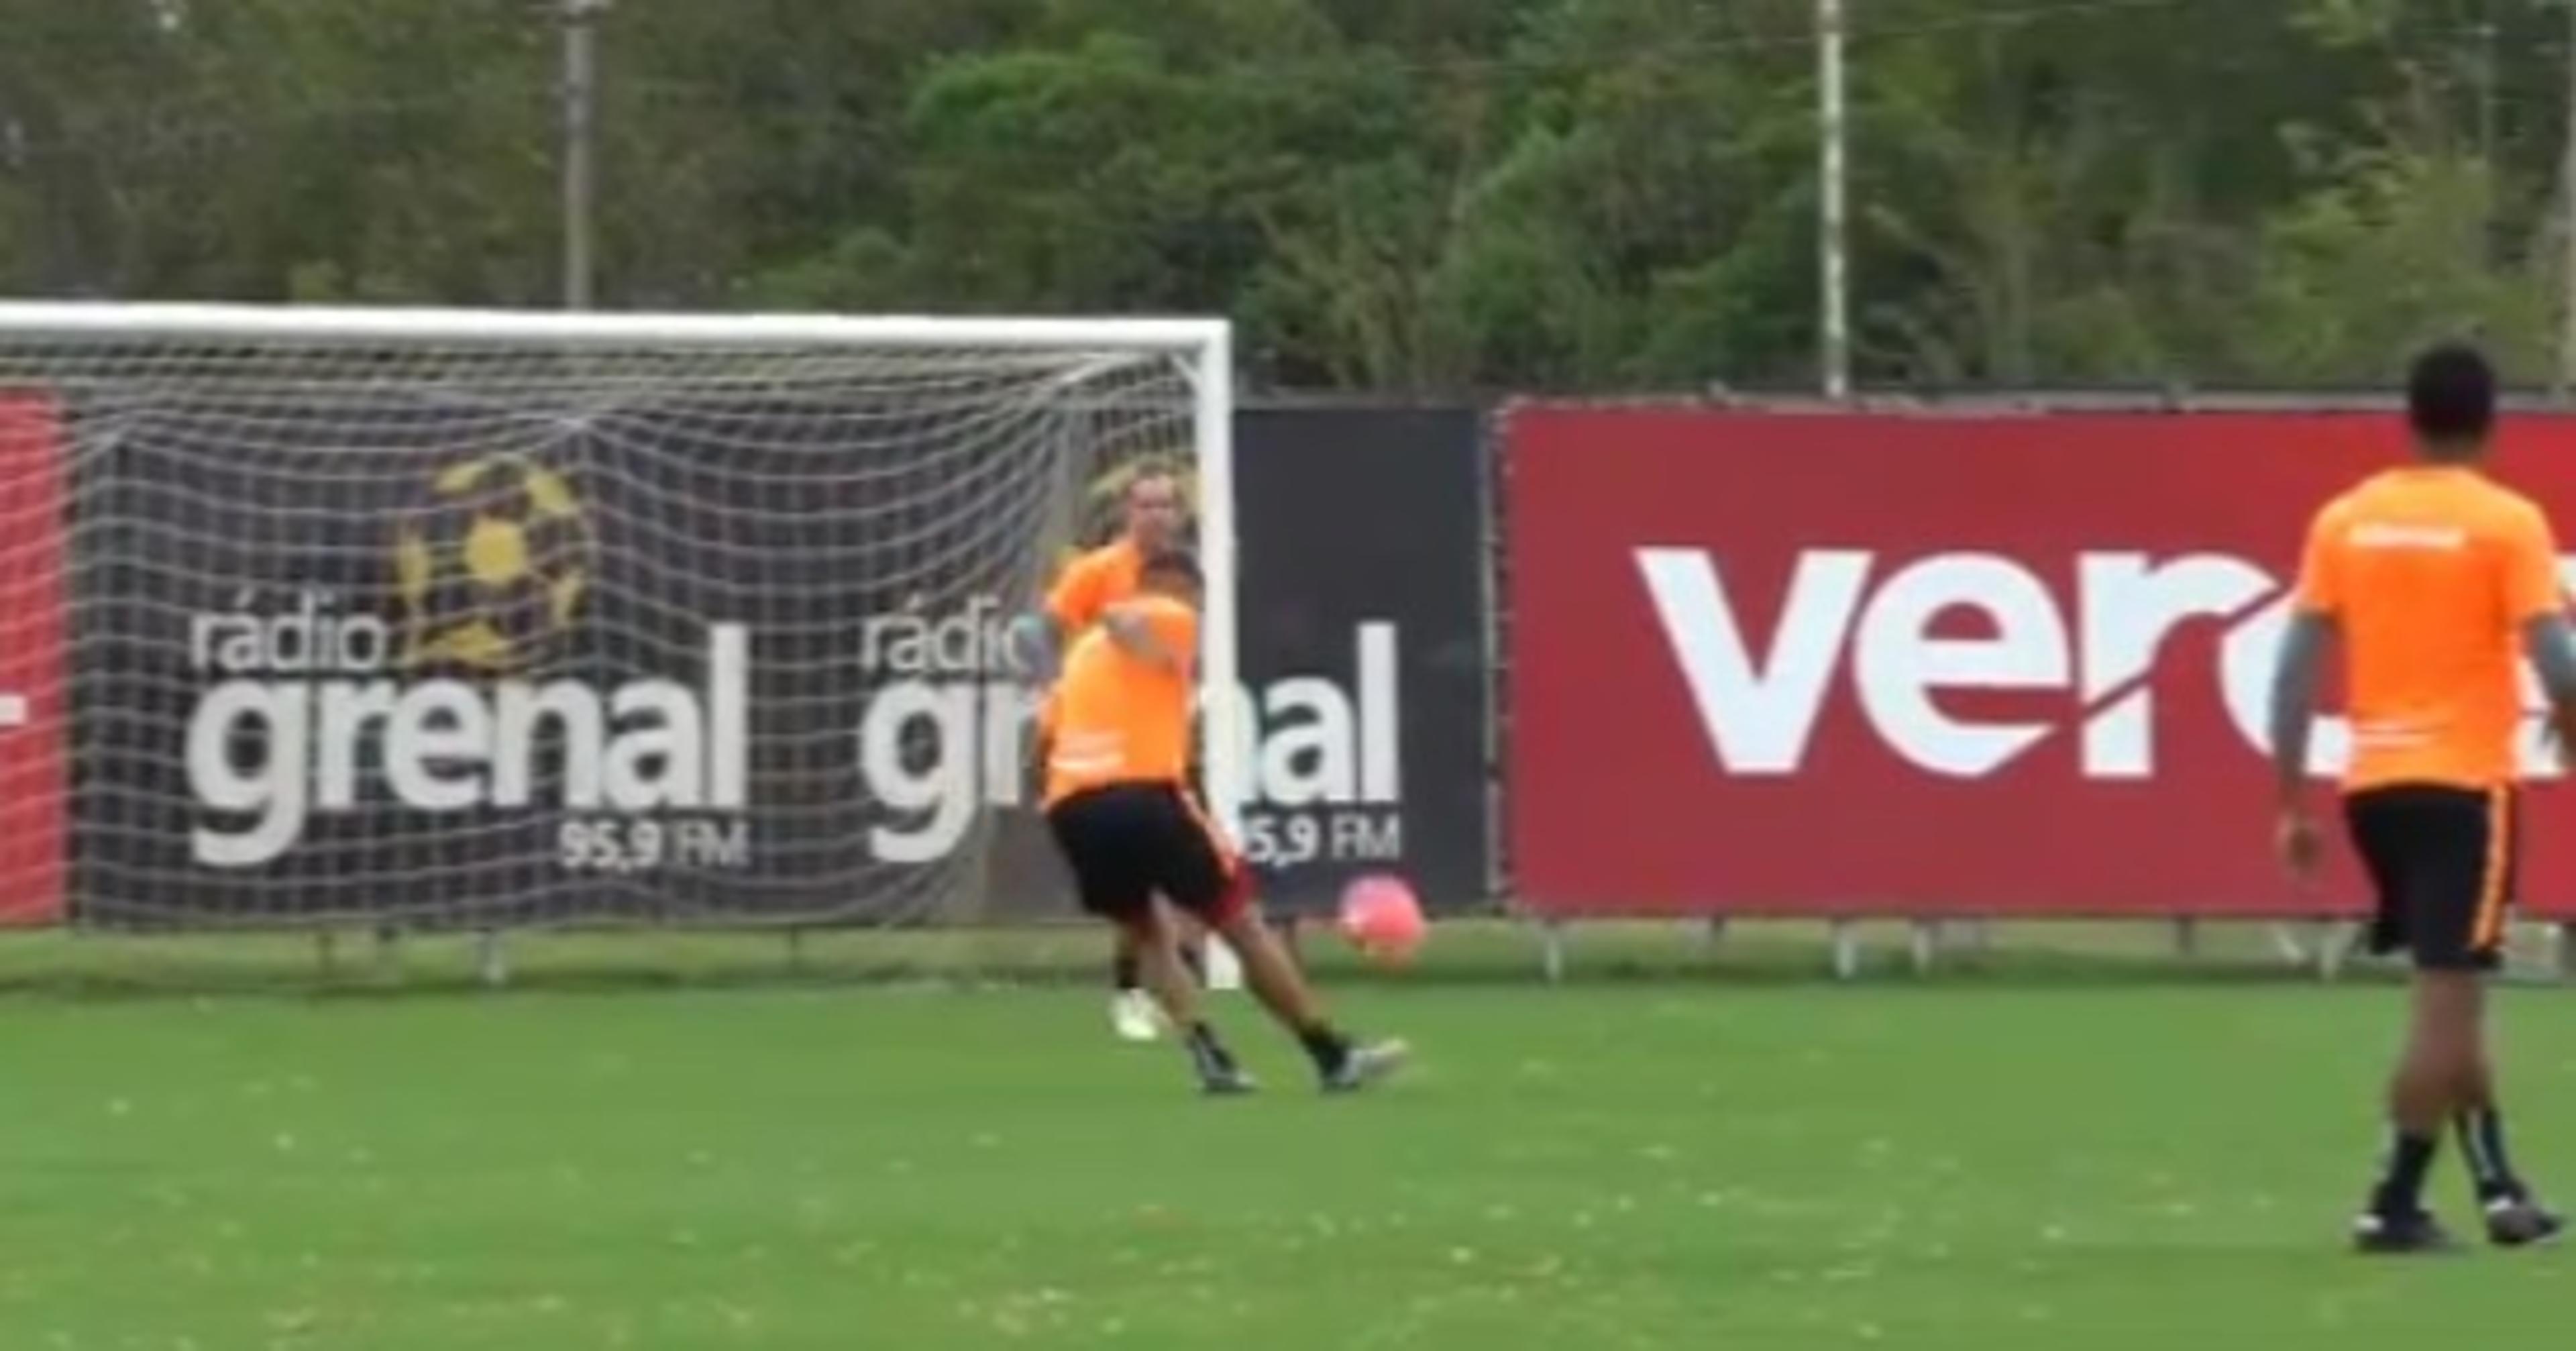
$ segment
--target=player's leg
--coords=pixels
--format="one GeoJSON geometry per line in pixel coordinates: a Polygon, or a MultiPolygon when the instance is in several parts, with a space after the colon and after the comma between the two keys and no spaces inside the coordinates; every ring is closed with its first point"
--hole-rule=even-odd
{"type": "Polygon", "coordinates": [[[1183,1029],[1182,1042],[1203,1089],[1211,1094],[1228,1095],[1250,1092],[1256,1085],[1223,1044],[1204,1014],[1202,989],[1180,956],[1177,925],[1170,911],[1161,905],[1148,905],[1127,929],[1133,938],[1143,981],[1172,1026],[1183,1029]]]}
{"type": "Polygon", "coordinates": [[[1203,990],[1206,986],[1206,945],[1209,940],[1209,930],[1195,916],[1174,906],[1167,911],[1175,926],[1176,950],[1193,979],[1197,981],[1203,990]]]}
{"type": "Polygon", "coordinates": [[[1220,849],[1212,830],[1187,801],[1175,796],[1170,823],[1166,893],[1231,946],[1242,964],[1247,986],[1279,1024],[1297,1038],[1313,1062],[1323,1087],[1336,1092],[1357,1089],[1384,1077],[1402,1065],[1408,1051],[1401,1041],[1360,1044],[1337,1029],[1298,967],[1257,911],[1249,869],[1220,849]]]}
{"type": "Polygon", "coordinates": [[[2564,1226],[2559,1217],[2543,1206],[2512,1164],[2487,1036],[2485,982],[2500,964],[2508,916],[2515,899],[2519,871],[2518,804],[2510,790],[2498,790],[2486,802],[2474,906],[2455,928],[2461,940],[2441,953],[2445,965],[2462,974],[2467,988],[2458,998],[2460,1007],[2446,1015],[2446,1024],[2458,1038],[2451,1051],[2457,1075],[2453,1088],[2453,1128],[2468,1167],[2490,1240],[2501,1246],[2519,1246],[2553,1240],[2564,1226]]]}
{"type": "Polygon", "coordinates": [[[2382,895],[2383,925],[2402,932],[2416,968],[2407,1048],[2389,1089],[2392,1138],[2386,1167],[2357,1233],[2362,1247],[2375,1251],[2417,1251],[2445,1245],[2421,1198],[2424,1178],[2446,1128],[2459,1131],[2491,1240],[2508,1245],[2539,1241],[2557,1233],[2559,1220],[2538,1205],[2514,1173],[2506,1153],[2484,1038],[2485,981],[2499,960],[2513,871],[2509,800],[2499,795],[2429,788],[2402,788],[2356,800],[2355,837],[2382,895]]]}
{"type": "MultiPolygon", "coordinates": [[[[1113,1028],[1121,1039],[1133,1042],[1149,1042],[1157,1039],[1169,1025],[1164,1009],[1149,990],[1140,970],[1141,943],[1129,930],[1117,929],[1113,955],[1111,1017],[1113,1028]]],[[[1172,927],[1177,955],[1189,976],[1203,989],[1206,983],[1203,951],[1207,936],[1194,919],[1167,905],[1162,905],[1163,918],[1172,927]]]]}
{"type": "Polygon", "coordinates": [[[1315,1064],[1322,1086],[1334,1092],[1361,1088],[1398,1070],[1410,1054],[1402,1040],[1357,1043],[1336,1028],[1295,962],[1258,912],[1247,906],[1221,919],[1213,926],[1240,958],[1247,986],[1282,1026],[1295,1035],[1315,1064]]]}
{"type": "Polygon", "coordinates": [[[2457,1002],[2455,984],[2424,968],[2427,920],[2434,917],[2425,897],[2440,884],[2439,867],[2428,868],[2427,850],[2444,824],[2436,810],[2429,824],[2421,790],[2402,787],[2353,794],[2345,804],[2351,839],[2377,894],[2377,912],[2372,928],[2372,948],[2378,952],[2411,952],[2418,966],[2405,1041],[2385,1091],[2388,1142],[2378,1178],[2355,1225],[2355,1244],[2366,1252],[2413,1252],[2446,1247],[2449,1240],[2423,1204],[2423,1187],[2453,1105],[2455,1074],[2448,1042],[2446,1004],[2457,1002]]]}
{"type": "Polygon", "coordinates": [[[1168,941],[1168,932],[1159,915],[1152,888],[1150,840],[1140,841],[1128,790],[1112,788],[1080,793],[1052,806],[1045,815],[1050,829],[1074,879],[1082,908],[1116,926],[1116,950],[1123,961],[1133,961],[1139,997],[1154,1001],[1169,963],[1156,960],[1154,948],[1168,941]]]}
{"type": "Polygon", "coordinates": [[[1204,1089],[1218,1093],[1240,1092],[1252,1086],[1204,1020],[1197,986],[1176,954],[1173,924],[1155,896],[1168,831],[1157,794],[1149,788],[1119,786],[1083,793],[1058,804],[1048,815],[1050,826],[1075,876],[1084,908],[1118,925],[1122,949],[1135,955],[1140,983],[1175,1027],[1185,1029],[1183,1043],[1204,1089]]]}
{"type": "Polygon", "coordinates": [[[1134,1042],[1148,1042],[1157,1039],[1163,1028],[1162,1012],[1144,982],[1141,970],[1140,943],[1132,931],[1122,925],[1115,930],[1112,963],[1112,994],[1110,1016],[1113,1029],[1121,1039],[1134,1042]]]}
{"type": "Polygon", "coordinates": [[[2450,972],[2420,971],[2414,981],[2408,1033],[2401,1056],[2388,1084],[2386,1101],[2389,1141],[2382,1168],[2355,1231],[2358,1244],[2371,1251],[2412,1251],[2447,1246],[2447,1238],[2423,1202],[2424,1184],[2456,1102],[2460,1007],[2464,994],[2474,994],[2475,985],[2450,972]]]}

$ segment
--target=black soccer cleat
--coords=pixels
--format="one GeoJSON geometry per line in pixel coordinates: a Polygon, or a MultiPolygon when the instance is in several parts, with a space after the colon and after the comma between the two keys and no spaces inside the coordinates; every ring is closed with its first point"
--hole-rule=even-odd
{"type": "Polygon", "coordinates": [[[1223,1097],[1249,1095],[1257,1091],[1257,1080],[1238,1066],[1229,1063],[1200,1069],[1199,1076],[1201,1090],[1208,1097],[1223,1097]]]}
{"type": "Polygon", "coordinates": [[[1393,1075],[1406,1063],[1410,1054],[1408,1046],[1399,1039],[1350,1047],[1333,1068],[1322,1075],[1321,1086],[1326,1093],[1349,1093],[1364,1089],[1393,1075]]]}
{"type": "Polygon", "coordinates": [[[2384,1214],[2374,1210],[2365,1212],[2355,1220],[2353,1241],[2356,1252],[2377,1255],[2409,1255],[2451,1252],[2458,1246],[2431,1214],[2420,1210],[2409,1213],[2384,1214]]]}
{"type": "Polygon", "coordinates": [[[2502,1196],[2486,1203],[2484,1219],[2489,1242],[2498,1247],[2542,1246],[2556,1242],[2564,1227],[2563,1219],[2526,1194],[2502,1196]]]}

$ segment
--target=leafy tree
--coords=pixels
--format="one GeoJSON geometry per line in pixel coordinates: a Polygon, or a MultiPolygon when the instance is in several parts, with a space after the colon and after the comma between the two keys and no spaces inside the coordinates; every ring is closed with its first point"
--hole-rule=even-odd
{"type": "MultiPolygon", "coordinates": [[[[1395,390],[1681,390],[1810,386],[1816,369],[1815,93],[1809,0],[870,0],[621,0],[600,19],[599,236],[603,300],[618,305],[1001,311],[1212,311],[1235,316],[1253,378],[1277,385],[1395,390]]],[[[2548,370],[2563,284],[2564,0],[2283,0],[2277,4],[2030,6],[1999,0],[1873,0],[1852,7],[1853,253],[1859,372],[1868,383],[2344,385],[2382,381],[2407,347],[2435,333],[2481,332],[2525,378],[2548,370]]],[[[545,305],[559,288],[559,0],[0,0],[0,286],[17,293],[545,305]]]]}

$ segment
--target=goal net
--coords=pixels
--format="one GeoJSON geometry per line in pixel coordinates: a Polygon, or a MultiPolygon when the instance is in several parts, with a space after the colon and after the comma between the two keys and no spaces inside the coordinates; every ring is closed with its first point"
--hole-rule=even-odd
{"type": "Polygon", "coordinates": [[[1194,486],[1210,588],[1205,676],[1218,689],[1234,682],[1227,332],[1220,322],[665,317],[91,305],[0,305],[0,828],[0,917],[121,927],[344,923],[484,927],[611,920],[732,925],[950,923],[1067,916],[1072,908],[1035,815],[1029,721],[1037,690],[1008,633],[1071,551],[1111,531],[1126,476],[1162,464],[1194,486]]]}

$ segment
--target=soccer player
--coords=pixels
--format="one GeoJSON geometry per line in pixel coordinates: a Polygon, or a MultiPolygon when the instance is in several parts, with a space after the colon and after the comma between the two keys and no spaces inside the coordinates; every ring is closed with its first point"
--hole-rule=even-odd
{"type": "Polygon", "coordinates": [[[2562,613],[2552,529],[2539,507],[2482,474],[2494,418],[2494,375],[2474,348],[2445,344],[2416,359],[2408,387],[2416,463],[2372,476],[2323,507],[2309,530],[2292,618],[2277,662],[2270,717],[2278,791],[2277,849],[2294,876],[2312,878],[2321,848],[2305,785],[2309,732],[2326,648],[2340,642],[2353,751],[2342,782],[2344,822],[2377,895],[2373,951],[2410,953],[2415,967],[2410,1035],[2387,1092],[2392,1135],[2382,1174],[2355,1226],[2355,1245],[2365,1252],[2410,1253],[2450,1246],[2421,1196],[2446,1123],[2456,1131],[2492,1243],[2512,1247],[2551,1239],[2562,1227],[2511,1167],[2483,1027],[2483,980],[2497,964],[2515,881],[2517,747],[2522,715],[2516,653],[2527,653],[2546,687],[2559,748],[2576,747],[2576,636],[2562,613]]]}
{"type": "MultiPolygon", "coordinates": [[[[1131,477],[1123,498],[1124,527],[1118,539],[1078,556],[1065,569],[1048,594],[1044,608],[1048,653],[1060,652],[1093,627],[1111,618],[1119,606],[1135,595],[1144,558],[1178,543],[1186,520],[1177,474],[1158,464],[1146,464],[1131,477]]],[[[1118,1036],[1131,1041],[1152,1041],[1159,1035],[1160,1009],[1141,984],[1137,953],[1128,930],[1119,930],[1112,960],[1111,1023],[1118,1036]]],[[[1184,955],[1195,963],[1195,947],[1184,947],[1184,955]]]]}
{"type": "Polygon", "coordinates": [[[1073,642],[1046,708],[1047,771],[1044,798],[1047,821],[1075,877],[1082,907],[1121,927],[1142,979],[1182,1037],[1198,1079],[1210,1094],[1241,1093],[1254,1086],[1203,1016],[1200,990],[1180,960],[1175,923],[1158,896],[1222,936],[1242,959],[1250,988],[1277,1020],[1300,1040],[1328,1092],[1358,1089],[1395,1070],[1406,1056],[1401,1042],[1357,1045],[1332,1027],[1298,969],[1252,906],[1250,871],[1221,844],[1186,789],[1201,580],[1195,558],[1169,549],[1141,561],[1137,598],[1112,608],[1104,622],[1073,642]]]}

